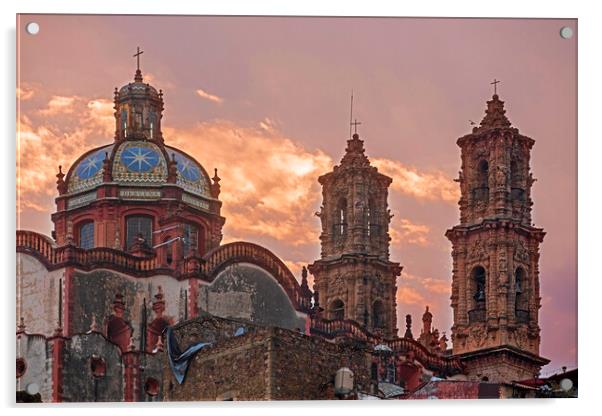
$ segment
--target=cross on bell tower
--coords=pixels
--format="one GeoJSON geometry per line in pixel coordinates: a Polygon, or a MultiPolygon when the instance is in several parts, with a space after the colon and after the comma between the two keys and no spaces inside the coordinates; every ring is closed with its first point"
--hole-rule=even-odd
{"type": "Polygon", "coordinates": [[[494,95],[497,95],[497,84],[502,82],[494,78],[493,82],[492,82],[489,84],[494,86],[494,95]]]}

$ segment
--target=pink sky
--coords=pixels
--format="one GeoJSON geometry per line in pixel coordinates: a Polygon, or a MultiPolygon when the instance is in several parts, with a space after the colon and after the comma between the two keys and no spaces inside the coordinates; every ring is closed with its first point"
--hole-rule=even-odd
{"type": "Polygon", "coordinates": [[[225,241],[243,239],[263,244],[285,260],[295,274],[319,255],[319,221],[313,214],[321,203],[317,177],[340,161],[348,137],[349,97],[353,88],[355,97],[355,115],[363,124],[358,128],[372,162],[393,179],[389,201],[393,213],[391,259],[404,265],[398,292],[398,326],[402,328],[405,313],[413,314],[416,334],[425,304],[431,307],[436,327],[449,333],[451,314],[449,299],[451,275],[451,246],[443,233],[458,222],[456,175],[461,164],[456,139],[470,131],[469,119],[479,122],[492,92],[490,80],[500,78],[499,95],[505,101],[508,118],[524,134],[537,140],[532,153],[532,171],[538,180],[534,186],[534,222],[548,233],[541,248],[542,355],[553,360],[549,369],[577,366],[576,272],[576,37],[564,41],[557,33],[565,24],[577,31],[575,20],[462,19],[97,16],[23,15],[19,23],[20,167],[21,197],[19,227],[50,234],[57,164],[68,168],[78,155],[92,147],[113,141],[112,90],[134,78],[136,45],[145,49],[140,62],[146,81],[164,90],[166,105],[163,121],[165,141],[191,153],[209,170],[219,167],[226,220],[225,241]],[[41,25],[39,35],[25,35],[23,25],[34,20],[41,25]]]}

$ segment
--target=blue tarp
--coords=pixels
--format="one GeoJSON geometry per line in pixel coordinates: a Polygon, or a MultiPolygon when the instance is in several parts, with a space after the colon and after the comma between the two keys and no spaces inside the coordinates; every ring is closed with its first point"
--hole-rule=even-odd
{"type": "MultiPolygon", "coordinates": [[[[204,348],[209,346],[213,343],[207,342],[199,342],[191,346],[185,351],[182,353],[173,332],[171,327],[168,327],[166,332],[167,342],[167,349],[170,366],[175,377],[179,384],[182,384],[186,376],[186,373],[190,363],[195,354],[204,348]]],[[[234,336],[241,336],[247,332],[243,325],[235,331],[234,336]]]]}
{"type": "Polygon", "coordinates": [[[187,370],[191,360],[197,352],[206,347],[211,345],[211,343],[201,342],[195,344],[191,346],[185,351],[181,352],[173,333],[172,328],[168,327],[166,335],[167,337],[167,349],[170,366],[175,377],[179,384],[182,384],[185,378],[187,370]]]}

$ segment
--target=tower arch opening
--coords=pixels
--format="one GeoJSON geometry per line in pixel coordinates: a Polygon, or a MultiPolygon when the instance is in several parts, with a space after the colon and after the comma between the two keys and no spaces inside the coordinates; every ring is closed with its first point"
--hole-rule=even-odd
{"type": "Polygon", "coordinates": [[[524,323],[528,322],[529,318],[528,303],[528,283],[526,277],[526,273],[523,267],[517,267],[515,272],[514,281],[515,310],[515,315],[516,321],[520,323],[524,323]]]}
{"type": "Polygon", "coordinates": [[[487,274],[485,268],[479,265],[474,267],[471,272],[470,286],[472,294],[472,307],[469,311],[469,322],[481,322],[485,321],[486,315],[486,280],[487,274]]]}
{"type": "Polygon", "coordinates": [[[489,164],[487,160],[483,159],[478,162],[476,170],[476,178],[477,178],[473,192],[473,199],[481,201],[487,201],[489,198],[489,164]]]}

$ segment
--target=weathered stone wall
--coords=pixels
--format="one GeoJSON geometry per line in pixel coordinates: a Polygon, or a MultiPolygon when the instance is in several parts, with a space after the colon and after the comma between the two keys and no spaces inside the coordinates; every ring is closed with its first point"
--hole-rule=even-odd
{"type": "Polygon", "coordinates": [[[100,401],[124,401],[123,374],[123,369],[121,353],[117,346],[109,342],[100,333],[90,333],[92,334],[76,335],[65,342],[62,366],[63,366],[63,401],[91,402],[100,401]],[[92,372],[91,361],[93,355],[102,359],[106,365],[105,376],[95,378],[92,372]]]}
{"type": "Polygon", "coordinates": [[[260,325],[281,327],[293,330],[305,330],[305,318],[298,314],[286,293],[277,281],[267,272],[258,266],[247,263],[239,263],[230,266],[221,271],[210,285],[201,286],[199,290],[198,305],[200,309],[213,315],[225,318],[242,318],[260,325]]]}
{"type": "Polygon", "coordinates": [[[17,267],[17,277],[16,288],[17,294],[16,305],[17,309],[16,314],[18,320],[22,317],[27,327],[27,332],[43,334],[47,336],[52,335],[59,319],[59,306],[60,280],[64,280],[65,268],[49,272],[44,265],[34,257],[27,254],[17,253],[16,263],[17,267]]]}
{"type": "Polygon", "coordinates": [[[164,363],[164,399],[170,401],[227,400],[300,400],[333,399],[333,384],[336,371],[342,367],[348,367],[354,372],[356,386],[363,391],[370,391],[370,354],[364,349],[351,345],[338,345],[316,337],[310,337],[287,329],[261,327],[248,324],[246,335],[231,337],[232,329],[241,323],[210,317],[206,322],[193,321],[183,323],[173,330],[182,350],[197,341],[210,341],[214,343],[212,347],[200,351],[192,360],[185,380],[182,385],[177,383],[166,359],[164,363]]]}
{"type": "Polygon", "coordinates": [[[358,390],[365,392],[370,391],[370,371],[371,355],[366,350],[350,345],[339,345],[331,343],[317,337],[308,337],[301,334],[275,329],[272,338],[272,344],[270,357],[271,387],[270,400],[315,400],[334,399],[333,393],[335,372],[342,367],[348,367],[353,371],[355,385],[358,390]]]}
{"type": "Polygon", "coordinates": [[[511,357],[507,354],[499,353],[486,356],[463,360],[467,377],[471,381],[485,381],[497,383],[509,383],[533,378],[540,372],[540,367],[531,362],[511,357]]]}
{"type": "Polygon", "coordinates": [[[160,352],[155,354],[141,354],[140,361],[140,383],[138,391],[139,391],[139,401],[150,402],[163,401],[163,368],[166,357],[163,353],[160,352]],[[157,395],[154,396],[149,394],[146,390],[146,384],[151,378],[157,380],[159,388],[157,395]]]}
{"type": "Polygon", "coordinates": [[[74,273],[71,286],[73,297],[71,331],[76,334],[89,331],[93,314],[96,318],[97,323],[101,329],[106,320],[113,312],[113,302],[117,293],[122,294],[125,305],[124,319],[132,325],[134,332],[133,336],[136,349],[142,349],[141,340],[144,303],[146,301],[146,319],[148,324],[155,318],[152,309],[152,300],[158,290],[158,286],[162,287],[165,299],[165,316],[173,319],[174,323],[184,319],[185,313],[186,291],[188,287],[188,281],[179,281],[169,276],[155,276],[148,278],[135,278],[115,272],[106,270],[97,270],[89,273],[78,271],[74,273]]]}
{"type": "Polygon", "coordinates": [[[164,365],[164,385],[165,399],[169,401],[230,400],[263,400],[267,399],[268,382],[267,371],[268,352],[270,343],[270,338],[266,336],[266,330],[223,341],[220,345],[197,354],[191,363],[184,383],[180,386],[175,379],[167,362],[164,365]]]}
{"type": "Polygon", "coordinates": [[[40,335],[19,334],[17,337],[16,348],[16,357],[24,359],[26,365],[26,369],[23,375],[16,380],[16,391],[26,390],[28,385],[33,383],[37,384],[43,402],[50,402],[52,398],[52,377],[51,368],[48,364],[51,351],[47,346],[46,338],[40,335]]]}

